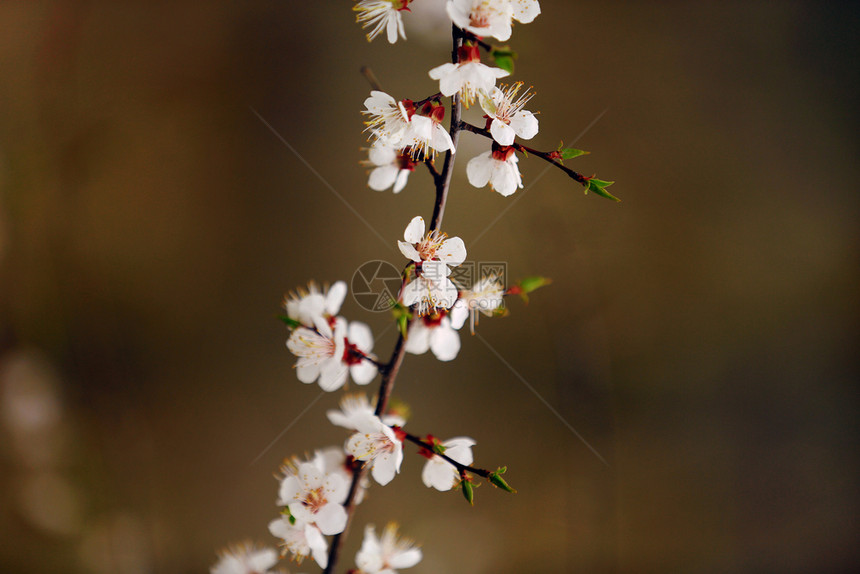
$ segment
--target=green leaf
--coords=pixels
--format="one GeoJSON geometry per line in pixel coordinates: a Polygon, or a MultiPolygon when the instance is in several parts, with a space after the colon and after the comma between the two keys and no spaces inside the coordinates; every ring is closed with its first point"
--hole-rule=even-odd
{"type": "Polygon", "coordinates": [[[294,329],[301,326],[300,322],[296,320],[284,315],[280,315],[277,317],[286,324],[289,329],[294,329]]]}
{"type": "Polygon", "coordinates": [[[544,286],[551,284],[552,279],[540,276],[533,276],[522,279],[519,283],[520,288],[526,293],[530,293],[544,286]]]}
{"type": "Polygon", "coordinates": [[[574,148],[564,148],[559,150],[562,160],[567,159],[572,159],[582,155],[586,155],[590,153],[590,152],[574,148]]]}
{"type": "Polygon", "coordinates": [[[506,467],[501,467],[496,471],[489,474],[488,478],[491,483],[495,486],[504,490],[510,493],[516,493],[517,491],[508,485],[504,479],[500,475],[506,472],[506,467]]]}
{"type": "Polygon", "coordinates": [[[408,324],[412,316],[412,312],[409,308],[398,302],[395,302],[392,306],[391,311],[394,317],[401,335],[405,338],[407,338],[408,324]]]}
{"type": "Polygon", "coordinates": [[[590,178],[585,189],[586,195],[590,190],[603,197],[616,201],[621,201],[616,197],[604,189],[610,186],[615,182],[611,181],[606,181],[595,178],[590,178]]]}
{"type": "Polygon", "coordinates": [[[517,58],[517,54],[506,47],[496,48],[494,47],[490,54],[494,59],[496,66],[512,74],[514,70],[514,60],[517,58]]]}
{"type": "Polygon", "coordinates": [[[468,478],[466,478],[461,481],[462,490],[464,497],[470,505],[474,506],[474,493],[473,486],[468,478]]]}

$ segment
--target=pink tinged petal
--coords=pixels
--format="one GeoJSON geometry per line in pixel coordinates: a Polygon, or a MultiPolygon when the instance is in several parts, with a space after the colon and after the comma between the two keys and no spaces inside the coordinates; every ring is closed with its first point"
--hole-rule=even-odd
{"type": "Polygon", "coordinates": [[[468,161],[467,167],[467,177],[470,184],[478,188],[486,186],[490,179],[492,171],[492,161],[492,152],[486,152],[468,161]]]}
{"type": "Polygon", "coordinates": [[[404,188],[407,183],[408,177],[411,172],[408,170],[399,170],[394,183],[393,188],[393,193],[397,194],[404,188]]]}
{"type": "Polygon", "coordinates": [[[383,191],[392,186],[395,182],[400,169],[394,164],[375,168],[370,173],[367,186],[376,191],[383,191]]]}
{"type": "MultiPolygon", "coordinates": [[[[518,136],[524,139],[531,139],[539,132],[539,124],[537,118],[532,112],[526,111],[519,111],[511,119],[510,127],[515,131],[518,136]]],[[[502,144],[506,146],[511,144],[502,144]]]]}
{"type": "Polygon", "coordinates": [[[508,146],[513,144],[516,133],[512,126],[500,120],[494,119],[491,124],[490,132],[494,140],[501,145],[508,146]]]}
{"type": "Polygon", "coordinates": [[[461,344],[458,332],[448,325],[445,326],[441,325],[434,330],[430,337],[430,346],[433,353],[439,361],[449,361],[455,359],[462,345],[461,344]]]}
{"type": "Polygon", "coordinates": [[[339,504],[330,503],[323,506],[315,515],[315,522],[324,536],[337,534],[343,531],[346,525],[347,519],[347,514],[343,506],[339,504]]]}
{"type": "Polygon", "coordinates": [[[458,474],[454,466],[440,458],[435,456],[426,462],[422,472],[422,482],[429,488],[434,488],[440,491],[447,491],[454,487],[458,478],[458,474]]]}
{"type": "Polygon", "coordinates": [[[450,266],[455,266],[459,265],[465,260],[467,253],[463,240],[458,237],[453,237],[444,241],[440,248],[437,251],[438,258],[450,266]]]}
{"type": "Polygon", "coordinates": [[[525,24],[530,23],[541,13],[539,2],[538,0],[514,0],[512,1],[514,12],[513,17],[520,22],[525,24]]]}
{"type": "Polygon", "coordinates": [[[347,293],[347,287],[345,281],[338,281],[329,288],[325,301],[325,309],[328,314],[333,316],[338,313],[347,293]]]}
{"type": "Polygon", "coordinates": [[[425,223],[422,216],[416,216],[409,223],[404,232],[404,238],[406,242],[413,244],[420,242],[423,238],[425,231],[425,223]]]}
{"type": "Polygon", "coordinates": [[[335,391],[345,384],[349,370],[347,366],[338,358],[332,358],[324,362],[320,370],[319,384],[322,390],[329,392],[335,391]]]}
{"type": "Polygon", "coordinates": [[[422,551],[418,548],[412,548],[401,552],[389,558],[388,564],[391,568],[400,569],[413,567],[421,561],[423,557],[422,551]]]}
{"type": "Polygon", "coordinates": [[[355,365],[351,365],[349,368],[351,378],[356,384],[365,385],[371,382],[376,377],[377,371],[377,366],[365,360],[355,365]]]}
{"type": "Polygon", "coordinates": [[[414,354],[422,354],[427,352],[430,348],[430,337],[431,329],[426,327],[420,321],[413,323],[408,333],[408,337],[405,344],[405,351],[414,354]]]}
{"type": "Polygon", "coordinates": [[[374,341],[371,329],[364,323],[358,321],[354,321],[349,324],[347,335],[349,342],[357,346],[362,352],[369,352],[373,347],[374,341]]]}
{"type": "Polygon", "coordinates": [[[419,253],[412,243],[408,243],[403,241],[398,241],[398,246],[402,254],[409,259],[416,262],[420,262],[421,258],[419,253]]]}

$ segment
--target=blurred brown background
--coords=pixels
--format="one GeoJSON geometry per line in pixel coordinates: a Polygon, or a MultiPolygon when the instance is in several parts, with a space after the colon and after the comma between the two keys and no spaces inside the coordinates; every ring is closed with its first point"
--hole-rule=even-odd
{"type": "MultiPolygon", "coordinates": [[[[419,484],[423,459],[408,453],[401,476],[360,506],[342,567],[351,566],[363,523],[395,520],[425,547],[425,560],[411,572],[842,572],[857,568],[857,418],[858,8],[853,2],[567,2],[545,0],[534,24],[516,26],[511,45],[520,53],[514,78],[535,86],[542,128],[533,145],[548,150],[600,119],[574,144],[593,153],[570,165],[613,181],[621,205],[591,195],[536,159],[520,161],[527,189],[510,198],[467,186],[463,167],[487,142],[464,133],[444,228],[464,239],[473,261],[506,261],[511,277],[544,274],[555,280],[527,306],[512,300],[510,317],[483,321],[454,364],[408,355],[395,394],[412,406],[412,432],[475,437],[480,465],[506,464],[517,496],[480,487],[475,507],[419,484]],[[607,460],[606,466],[495,356],[494,350],[607,460]]],[[[366,42],[348,2],[248,2],[10,1],[0,2],[0,570],[4,572],[207,572],[219,547],[247,537],[274,544],[265,526],[276,514],[274,473],[283,457],[342,442],[346,435],[324,419],[340,397],[297,382],[277,314],[284,293],[308,281],[348,280],[361,263],[379,258],[402,264],[394,245],[411,216],[431,214],[430,179],[420,169],[398,197],[366,188],[361,109],[369,87],[357,70],[367,63],[394,97],[421,99],[437,89],[425,72],[448,58],[448,28],[420,12],[405,15],[408,43],[366,42]],[[381,242],[303,162],[313,167],[383,238],[381,242]],[[299,421],[265,450],[310,405],[299,421]]],[[[395,338],[385,314],[368,313],[349,297],[342,313],[375,329],[379,356],[387,357],[395,338]]]]}

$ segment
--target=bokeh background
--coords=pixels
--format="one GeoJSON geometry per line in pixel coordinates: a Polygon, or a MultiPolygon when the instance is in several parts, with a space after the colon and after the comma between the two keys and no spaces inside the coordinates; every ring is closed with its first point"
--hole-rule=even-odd
{"type": "MultiPolygon", "coordinates": [[[[534,86],[542,129],[533,146],[551,150],[562,140],[593,152],[570,165],[613,181],[620,205],[592,195],[534,158],[520,163],[527,188],[509,199],[466,184],[463,165],[487,143],[464,133],[444,228],[465,240],[472,261],[506,261],[510,278],[545,274],[555,281],[527,305],[511,300],[508,318],[483,320],[454,363],[407,355],[395,395],[412,407],[412,432],[475,437],[478,463],[507,466],[516,496],[480,487],[475,507],[419,484],[423,458],[408,454],[400,477],[360,505],[342,567],[351,566],[363,523],[393,520],[424,546],[425,560],[411,572],[845,572],[857,568],[858,121],[858,7],[852,2],[544,2],[535,23],[516,26],[511,45],[519,54],[515,78],[534,86]]],[[[365,260],[402,261],[394,245],[411,217],[431,214],[432,189],[420,169],[399,196],[367,189],[360,108],[370,89],[358,69],[369,64],[387,92],[419,100],[437,89],[425,72],[448,58],[449,27],[431,14],[441,1],[418,0],[405,18],[408,43],[366,42],[347,1],[33,1],[0,2],[0,513],[0,569],[4,572],[207,572],[219,547],[245,538],[275,544],[265,526],[277,514],[275,473],[282,459],[345,440],[323,416],[341,397],[297,382],[278,315],[284,293],[310,280],[348,279],[365,260]]],[[[349,297],[342,312],[373,327],[380,356],[387,357],[395,339],[387,314],[368,313],[349,297]]]]}

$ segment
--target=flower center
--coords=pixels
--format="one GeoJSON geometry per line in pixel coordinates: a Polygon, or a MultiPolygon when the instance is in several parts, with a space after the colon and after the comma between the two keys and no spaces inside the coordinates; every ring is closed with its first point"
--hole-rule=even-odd
{"type": "Polygon", "coordinates": [[[416,248],[422,260],[432,260],[435,256],[437,251],[442,245],[447,238],[447,234],[435,230],[427,234],[427,235],[417,246],[416,248]]]}
{"type": "Polygon", "coordinates": [[[348,365],[355,365],[361,363],[364,358],[364,353],[358,349],[357,345],[350,343],[348,339],[344,337],[344,351],[342,361],[348,365]]]}
{"type": "Polygon", "coordinates": [[[317,488],[306,492],[304,497],[301,501],[304,505],[308,507],[312,513],[316,513],[328,502],[325,496],[322,485],[317,488]]]}

